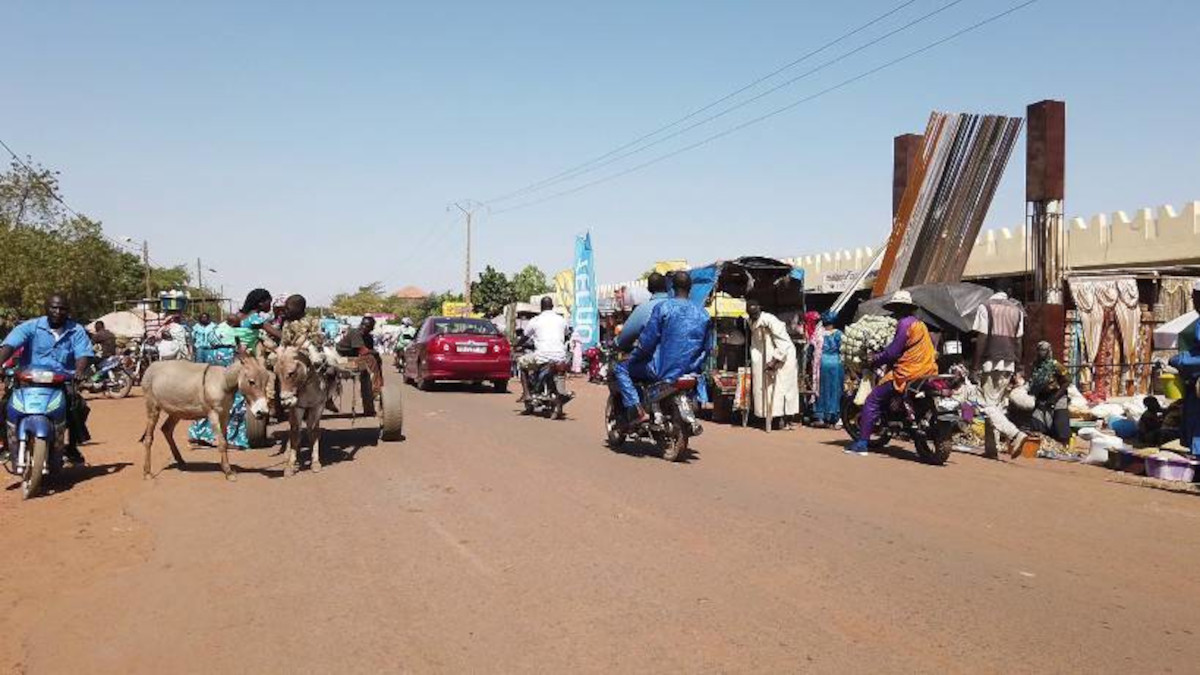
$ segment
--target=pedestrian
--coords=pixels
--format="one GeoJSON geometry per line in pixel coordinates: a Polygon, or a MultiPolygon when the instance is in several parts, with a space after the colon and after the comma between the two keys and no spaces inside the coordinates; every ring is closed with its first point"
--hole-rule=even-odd
{"type": "Polygon", "coordinates": [[[1054,357],[1050,342],[1042,341],[1036,345],[1037,354],[1029,384],[1029,393],[1035,397],[1035,406],[1033,414],[1033,427],[1036,432],[1048,435],[1061,443],[1069,442],[1070,435],[1070,426],[1068,392],[1068,377],[1065,369],[1054,357]]]}
{"type": "Polygon", "coordinates": [[[209,313],[203,311],[199,316],[196,324],[192,327],[191,338],[194,351],[194,360],[199,363],[210,363],[212,359],[213,347],[215,343],[217,326],[211,320],[209,313]]]}
{"type": "MultiPolygon", "coordinates": [[[[984,457],[998,458],[998,444],[1001,439],[1010,441],[1012,454],[1018,454],[1021,439],[1002,432],[994,422],[1007,411],[1016,365],[1021,361],[1021,343],[1024,333],[1025,313],[1021,306],[1004,292],[997,292],[976,310],[973,329],[978,336],[975,343],[973,370],[980,382],[979,401],[985,414],[984,457]]],[[[1016,427],[1010,423],[999,425],[1010,432],[1016,427]]]]}
{"type": "MultiPolygon", "coordinates": [[[[1200,393],[1198,389],[1200,385],[1200,320],[1187,329],[1187,334],[1179,335],[1179,343],[1182,347],[1180,353],[1170,359],[1170,365],[1176,369],[1185,382],[1182,415],[1180,422],[1180,441],[1184,449],[1195,455],[1200,455],[1200,393]]],[[[1194,308],[1200,313],[1200,280],[1194,282],[1192,296],[1194,308]]]]}
{"type": "Polygon", "coordinates": [[[831,313],[826,313],[821,320],[824,328],[821,350],[817,359],[818,385],[818,394],[814,408],[815,418],[814,425],[819,427],[840,425],[841,405],[844,389],[845,374],[841,354],[842,333],[836,326],[836,317],[831,313]]]}
{"type": "Polygon", "coordinates": [[[774,315],[763,311],[758,300],[749,300],[746,305],[751,331],[751,360],[754,402],[753,406],[755,415],[764,419],[769,432],[772,418],[778,417],[783,419],[785,425],[790,426],[790,418],[799,413],[799,374],[796,348],[784,323],[774,315]]]}

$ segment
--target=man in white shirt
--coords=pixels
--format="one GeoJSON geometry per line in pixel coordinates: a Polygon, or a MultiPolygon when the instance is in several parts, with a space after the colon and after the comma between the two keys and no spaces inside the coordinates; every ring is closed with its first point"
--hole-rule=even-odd
{"type": "Polygon", "coordinates": [[[1006,420],[998,424],[1008,407],[1008,398],[1017,364],[1021,358],[1021,344],[1024,333],[1025,314],[1020,304],[1010,299],[1006,293],[998,292],[977,309],[973,328],[978,335],[975,345],[974,369],[981,379],[980,396],[987,419],[987,428],[985,432],[985,456],[993,458],[998,456],[996,433],[1010,441],[1014,452],[1019,452],[1020,434],[1014,433],[1015,427],[1006,420]]]}
{"type": "Polygon", "coordinates": [[[553,310],[553,301],[549,296],[541,299],[541,313],[529,321],[519,345],[531,341],[534,346],[534,351],[519,358],[517,363],[521,373],[522,394],[521,401],[528,399],[530,388],[529,376],[538,370],[542,364],[565,361],[567,357],[566,336],[568,325],[567,320],[553,310]]]}

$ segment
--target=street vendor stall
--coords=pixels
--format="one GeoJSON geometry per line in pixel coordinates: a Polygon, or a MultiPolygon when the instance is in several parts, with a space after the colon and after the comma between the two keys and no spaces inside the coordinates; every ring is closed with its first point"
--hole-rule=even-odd
{"type": "Polygon", "coordinates": [[[750,256],[719,262],[690,270],[693,285],[690,296],[692,301],[704,307],[713,318],[713,342],[708,368],[708,391],[715,421],[727,421],[739,416],[743,426],[749,421],[752,381],[749,355],[750,341],[745,309],[747,299],[758,301],[765,311],[772,313],[789,326],[796,326],[804,311],[804,274],[802,270],[776,259],[750,256]]]}

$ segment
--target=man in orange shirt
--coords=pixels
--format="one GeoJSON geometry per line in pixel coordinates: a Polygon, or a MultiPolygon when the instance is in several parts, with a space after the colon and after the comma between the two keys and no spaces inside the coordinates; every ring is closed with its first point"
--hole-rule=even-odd
{"type": "Polygon", "coordinates": [[[872,369],[890,365],[889,372],[867,397],[860,415],[860,437],[847,448],[846,453],[864,456],[868,454],[869,441],[883,413],[894,395],[904,392],[910,382],[938,374],[937,355],[927,326],[914,315],[916,307],[909,292],[902,290],[896,292],[885,306],[899,321],[893,341],[870,364],[872,369]]]}

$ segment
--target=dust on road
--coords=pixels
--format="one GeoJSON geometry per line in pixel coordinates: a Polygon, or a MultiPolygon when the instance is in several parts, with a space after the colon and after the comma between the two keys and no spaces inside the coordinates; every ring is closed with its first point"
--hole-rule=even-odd
{"type": "Polygon", "coordinates": [[[226,484],[209,449],[188,453],[193,470],[178,472],[163,444],[156,444],[155,481],[140,478],[141,399],[94,402],[92,468],[62,492],[24,504],[12,488],[0,496],[6,531],[0,663],[17,673],[116,672],[638,671],[1137,671],[1195,669],[1200,585],[1190,571],[1200,552],[1200,500],[1108,482],[1102,470],[1029,461],[1005,464],[959,455],[941,469],[916,463],[907,456],[845,457],[836,432],[773,433],[708,425],[690,461],[673,465],[637,450],[615,453],[602,445],[603,390],[579,383],[580,392],[563,423],[519,416],[512,396],[449,388],[427,394],[406,388],[406,442],[377,444],[372,420],[336,420],[325,437],[327,471],[284,480],[277,450],[233,454],[240,481],[226,484]]]}

